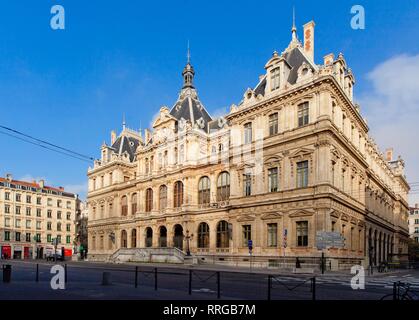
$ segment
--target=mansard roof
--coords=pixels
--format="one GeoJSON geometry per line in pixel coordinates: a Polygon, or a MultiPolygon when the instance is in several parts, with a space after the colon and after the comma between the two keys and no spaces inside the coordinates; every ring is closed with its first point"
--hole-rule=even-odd
{"type": "Polygon", "coordinates": [[[121,134],[117,139],[112,145],[111,147],[117,155],[122,155],[126,152],[128,153],[130,161],[134,161],[135,157],[135,154],[136,150],[140,143],[140,141],[134,137],[121,134]]]}
{"type": "Polygon", "coordinates": [[[203,120],[202,124],[203,125],[199,127],[207,133],[208,128],[208,124],[212,119],[198,98],[188,94],[185,97],[181,98],[176,102],[171,111],[170,114],[174,117],[179,121],[182,119],[190,121],[192,125],[199,124],[197,121],[203,120]]]}

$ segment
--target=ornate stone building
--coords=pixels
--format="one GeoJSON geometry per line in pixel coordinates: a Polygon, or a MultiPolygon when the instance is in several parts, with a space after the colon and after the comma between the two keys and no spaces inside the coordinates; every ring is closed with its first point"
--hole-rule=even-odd
{"type": "Polygon", "coordinates": [[[211,117],[199,99],[193,83],[195,73],[189,59],[182,73],[183,85],[178,98],[171,109],[163,106],[153,125],[153,131],[137,132],[123,126],[121,134],[111,133],[111,145],[103,144],[100,158],[88,172],[89,238],[90,259],[106,259],[122,248],[179,248],[184,251],[188,250],[202,262],[245,263],[249,260],[249,240],[252,240],[252,257],[262,265],[273,265],[297,257],[319,257],[322,251],[318,247],[318,236],[323,232],[341,234],[344,239],[344,247],[329,247],[322,252],[339,263],[378,263],[391,258],[396,259],[407,253],[408,185],[404,177],[404,160],[387,161],[369,135],[369,128],[353,98],[355,78],[342,55],[327,54],[320,66],[314,62],[314,21],[304,25],[304,43],[298,40],[294,25],[291,42],[281,54],[274,52],[256,86],[246,90],[240,103],[231,106],[229,114],[216,119],[211,117]]]}

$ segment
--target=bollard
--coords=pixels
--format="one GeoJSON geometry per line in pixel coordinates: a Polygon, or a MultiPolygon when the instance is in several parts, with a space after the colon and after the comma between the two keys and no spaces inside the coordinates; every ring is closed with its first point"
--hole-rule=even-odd
{"type": "Polygon", "coordinates": [[[312,300],[316,300],[316,279],[314,276],[312,279],[312,300]]]}
{"type": "Polygon", "coordinates": [[[271,294],[272,280],[272,276],[270,275],[268,275],[268,296],[267,300],[271,300],[271,294]]]}
{"type": "Polygon", "coordinates": [[[64,265],[65,269],[65,283],[67,283],[67,264],[64,265]]]}
{"type": "Polygon", "coordinates": [[[39,282],[39,264],[36,264],[36,282],[39,282]]]}
{"type": "Polygon", "coordinates": [[[3,272],[3,282],[5,283],[9,283],[11,282],[11,278],[12,266],[8,264],[5,265],[4,264],[2,268],[3,272]]]}
{"type": "Polygon", "coordinates": [[[155,275],[155,290],[157,290],[157,268],[155,268],[154,277],[155,275]]]}
{"type": "Polygon", "coordinates": [[[135,288],[139,287],[138,286],[138,266],[136,266],[135,269],[135,288]]]}
{"type": "Polygon", "coordinates": [[[104,286],[113,284],[111,282],[111,273],[109,272],[103,272],[102,281],[102,285],[104,286]]]}
{"type": "Polygon", "coordinates": [[[220,271],[217,271],[217,298],[220,299],[220,271]]]}

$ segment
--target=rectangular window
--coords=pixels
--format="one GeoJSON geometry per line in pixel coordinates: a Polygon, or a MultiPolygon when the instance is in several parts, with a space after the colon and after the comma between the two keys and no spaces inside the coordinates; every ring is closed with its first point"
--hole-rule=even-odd
{"type": "Polygon", "coordinates": [[[278,67],[271,71],[271,85],[272,91],[278,89],[280,86],[280,68],[278,67]]]}
{"type": "Polygon", "coordinates": [[[299,105],[298,108],[298,126],[300,127],[308,124],[309,122],[309,103],[307,102],[304,103],[299,105]]]}
{"type": "Polygon", "coordinates": [[[71,231],[71,224],[67,224],[66,227],[66,231],[69,231],[67,232],[71,231]]]}
{"type": "Polygon", "coordinates": [[[48,206],[52,206],[52,199],[50,198],[47,199],[47,204],[48,206]]]}
{"type": "Polygon", "coordinates": [[[67,220],[71,220],[71,213],[69,212],[67,212],[66,218],[67,220]]]}
{"type": "Polygon", "coordinates": [[[57,207],[61,208],[62,206],[62,201],[61,200],[57,200],[57,207]]]}
{"type": "Polygon", "coordinates": [[[67,235],[66,238],[66,243],[69,244],[71,243],[71,236],[67,235]]]}
{"type": "Polygon", "coordinates": [[[57,243],[61,243],[61,235],[57,235],[57,243]]]}
{"type": "Polygon", "coordinates": [[[26,228],[29,229],[31,228],[31,220],[26,220],[26,228]]]}
{"type": "Polygon", "coordinates": [[[308,221],[298,221],[297,223],[296,221],[296,226],[297,242],[297,246],[301,247],[305,247],[308,246],[308,221]]]}
{"type": "Polygon", "coordinates": [[[36,235],[36,242],[39,242],[37,243],[41,242],[41,235],[42,234],[38,233],[36,235]]]}
{"type": "Polygon", "coordinates": [[[31,233],[26,233],[25,238],[26,242],[31,242],[31,233]]]}
{"type": "Polygon", "coordinates": [[[269,115],[269,134],[270,136],[274,135],[278,133],[278,113],[274,113],[274,114],[269,115]]]}
{"type": "Polygon", "coordinates": [[[4,209],[5,213],[10,213],[10,206],[9,205],[5,205],[4,209]]]}
{"type": "Polygon", "coordinates": [[[17,215],[20,215],[21,211],[21,207],[20,206],[16,206],[16,211],[15,211],[17,215]]]}
{"type": "Polygon", "coordinates": [[[37,197],[37,204],[40,205],[41,205],[41,197],[37,197]]]}
{"type": "Polygon", "coordinates": [[[5,200],[10,200],[10,192],[5,192],[5,200]]]}
{"type": "Polygon", "coordinates": [[[52,230],[52,223],[51,222],[47,222],[47,230],[52,230]]]}
{"type": "Polygon", "coordinates": [[[52,238],[51,234],[47,234],[47,242],[50,243],[52,242],[52,238]]]}
{"type": "Polygon", "coordinates": [[[31,196],[29,195],[26,196],[26,201],[27,203],[31,203],[31,196]]]}
{"type": "Polygon", "coordinates": [[[57,219],[61,219],[62,215],[61,217],[61,211],[57,211],[57,219]]]}
{"type": "Polygon", "coordinates": [[[415,219],[415,224],[419,224],[419,219],[415,219]]]}
{"type": "Polygon", "coordinates": [[[6,241],[10,241],[10,231],[5,231],[4,236],[4,240],[6,241]]]}
{"type": "Polygon", "coordinates": [[[244,195],[246,196],[250,196],[251,194],[251,188],[252,178],[250,173],[248,173],[243,175],[244,195]]]}
{"type": "Polygon", "coordinates": [[[278,190],[278,168],[271,168],[269,169],[268,170],[268,191],[271,192],[277,192],[278,190]]]}
{"type": "Polygon", "coordinates": [[[15,226],[16,228],[20,228],[21,226],[21,220],[20,219],[16,219],[15,222],[15,226]]]}
{"type": "Polygon", "coordinates": [[[16,201],[19,202],[21,201],[21,195],[17,193],[16,196],[16,201]]]}
{"type": "Polygon", "coordinates": [[[28,207],[26,209],[26,215],[29,216],[31,215],[31,209],[32,208],[28,207]]]}
{"type": "Polygon", "coordinates": [[[308,161],[306,160],[307,161],[302,161],[297,163],[297,188],[301,188],[309,186],[308,185],[308,161]]]}
{"type": "Polygon", "coordinates": [[[270,223],[267,225],[268,229],[268,236],[267,243],[268,247],[277,247],[277,236],[278,228],[277,223],[270,223]]]}
{"type": "Polygon", "coordinates": [[[61,223],[57,223],[57,231],[61,231],[61,223]]]}
{"type": "Polygon", "coordinates": [[[47,216],[48,218],[52,218],[52,210],[48,210],[47,212],[47,216]]]}
{"type": "Polygon", "coordinates": [[[10,218],[7,218],[6,216],[5,221],[5,227],[10,227],[10,218]]]}
{"type": "Polygon", "coordinates": [[[41,221],[37,221],[36,224],[36,229],[39,230],[41,229],[41,221]]]}
{"type": "Polygon", "coordinates": [[[15,241],[20,242],[21,240],[21,233],[20,232],[16,232],[15,235],[15,241]]]}
{"type": "Polygon", "coordinates": [[[244,144],[250,144],[252,141],[252,123],[249,122],[244,125],[244,144]]]}
{"type": "Polygon", "coordinates": [[[252,239],[251,236],[251,225],[244,225],[242,226],[243,236],[243,246],[247,247],[248,245],[248,241],[252,239]]]}
{"type": "Polygon", "coordinates": [[[41,209],[39,208],[37,208],[37,212],[36,215],[37,217],[41,217],[41,209]]]}

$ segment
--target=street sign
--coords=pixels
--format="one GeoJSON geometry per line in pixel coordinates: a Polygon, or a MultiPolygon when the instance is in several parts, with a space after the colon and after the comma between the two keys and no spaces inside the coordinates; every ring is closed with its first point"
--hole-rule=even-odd
{"type": "Polygon", "coordinates": [[[338,232],[333,232],[319,231],[317,232],[316,233],[316,240],[317,248],[320,250],[328,248],[343,248],[344,246],[345,239],[342,235],[342,234],[338,232]]]}

